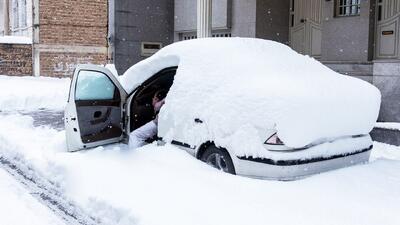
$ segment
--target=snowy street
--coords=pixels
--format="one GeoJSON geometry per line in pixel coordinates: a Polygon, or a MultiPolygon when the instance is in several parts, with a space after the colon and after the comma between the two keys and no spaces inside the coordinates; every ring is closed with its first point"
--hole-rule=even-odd
{"type": "Polygon", "coordinates": [[[69,79],[31,78],[13,78],[1,76],[0,81],[0,178],[0,210],[1,224],[123,224],[155,225],[164,224],[178,225],[197,224],[202,225],[227,224],[232,225],[255,224],[328,224],[399,225],[400,195],[400,148],[375,142],[370,162],[365,164],[323,173],[295,181],[286,182],[252,179],[223,173],[196,159],[178,148],[168,145],[161,147],[154,143],[138,149],[129,149],[126,145],[116,144],[73,153],[66,151],[65,134],[62,121],[62,110],[68,94],[69,79]],[[51,202],[34,194],[47,190],[51,202]],[[9,88],[17,80],[20,88],[9,88]],[[23,183],[24,179],[30,180],[31,184],[23,183]],[[34,81],[36,90],[30,90],[34,81]],[[20,171],[19,175],[11,171],[20,171]],[[66,212],[70,215],[60,215],[66,212]]]}
{"type": "Polygon", "coordinates": [[[35,225],[47,224],[64,225],[65,223],[59,218],[51,212],[48,208],[37,201],[33,196],[36,193],[31,193],[9,174],[4,170],[0,168],[0,178],[1,182],[0,187],[0,197],[2,201],[0,205],[0,210],[1,222],[2,224],[35,225]]]}

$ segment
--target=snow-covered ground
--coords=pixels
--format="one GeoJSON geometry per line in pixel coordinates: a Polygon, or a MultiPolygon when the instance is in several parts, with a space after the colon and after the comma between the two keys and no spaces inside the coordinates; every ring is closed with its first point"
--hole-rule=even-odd
{"type": "Polygon", "coordinates": [[[65,223],[58,217],[48,208],[37,201],[25,187],[18,182],[9,174],[4,170],[0,168],[0,215],[0,224],[11,225],[45,225],[49,224],[54,225],[64,225],[65,223]]]}
{"type": "Polygon", "coordinates": [[[35,110],[43,108],[54,110],[63,110],[66,103],[70,81],[69,77],[64,79],[42,77],[38,78],[32,77],[14,77],[0,76],[0,111],[21,110],[35,110]]]}
{"type": "MultiPolygon", "coordinates": [[[[0,156],[14,161],[22,167],[30,167],[35,176],[52,181],[65,198],[79,206],[89,215],[103,224],[133,224],[154,225],[165,224],[178,225],[197,224],[202,225],[227,224],[231,225],[254,224],[327,224],[400,225],[400,195],[400,148],[375,142],[370,162],[368,163],[312,176],[301,180],[285,182],[260,180],[226,174],[216,170],[195,159],[183,151],[171,146],[159,147],[153,144],[135,150],[129,149],[123,144],[110,145],[90,150],[73,153],[66,152],[64,131],[34,121],[33,116],[14,112],[0,113],[0,156]]],[[[27,207],[42,219],[41,224],[58,224],[52,215],[45,216],[47,210],[30,207],[31,203],[27,192],[26,198],[7,197],[12,196],[17,185],[9,176],[0,171],[0,180],[8,180],[0,184],[0,200],[4,196],[16,205],[21,204],[21,216],[27,207]],[[5,183],[11,183],[10,188],[3,188],[5,183]]],[[[52,100],[40,100],[44,108],[64,103],[65,95],[52,94],[52,100]]],[[[43,92],[47,92],[53,83],[41,82],[43,92]]],[[[10,95],[0,95],[0,102],[10,101],[10,95]]],[[[68,86],[64,80],[57,80],[55,85],[68,86]]],[[[0,209],[7,210],[7,203],[0,201],[0,209]]],[[[2,81],[13,82],[14,78],[1,77],[2,81]]],[[[24,85],[32,81],[23,79],[19,81],[24,85]]],[[[6,224],[20,224],[16,220],[6,224]]],[[[23,99],[22,93],[18,98],[23,99]]],[[[42,94],[40,89],[37,94],[42,94]]]]}

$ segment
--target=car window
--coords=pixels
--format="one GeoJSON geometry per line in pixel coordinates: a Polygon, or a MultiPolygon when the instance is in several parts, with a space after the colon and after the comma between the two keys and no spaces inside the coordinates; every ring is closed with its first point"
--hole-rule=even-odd
{"type": "Polygon", "coordinates": [[[75,97],[75,100],[109,100],[113,99],[115,90],[115,86],[109,78],[104,74],[100,72],[96,71],[83,70],[79,72],[77,81],[75,97]]]}

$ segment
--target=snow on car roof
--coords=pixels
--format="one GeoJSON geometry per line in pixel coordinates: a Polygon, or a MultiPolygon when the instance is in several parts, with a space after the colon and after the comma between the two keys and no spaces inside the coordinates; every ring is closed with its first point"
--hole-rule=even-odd
{"type": "MultiPolygon", "coordinates": [[[[235,149],[246,148],[255,153],[262,151],[262,145],[268,137],[262,135],[269,129],[276,129],[279,137],[288,147],[302,147],[321,139],[353,135],[368,134],[372,129],[378,116],[381,96],[379,90],[365,81],[336,73],[313,58],[296,53],[288,46],[272,41],[249,38],[206,38],[180,42],[167,46],[151,57],[131,67],[120,79],[124,88],[130,92],[145,80],[162,69],[171,66],[178,66],[174,82],[160,116],[172,116],[175,124],[185,123],[187,139],[196,138],[196,140],[181,140],[189,143],[213,140],[220,145],[235,149]],[[194,116],[204,121],[203,128],[188,119],[194,116]],[[190,135],[193,131],[197,135],[190,135]]],[[[170,133],[174,132],[172,127],[170,133]]]]}

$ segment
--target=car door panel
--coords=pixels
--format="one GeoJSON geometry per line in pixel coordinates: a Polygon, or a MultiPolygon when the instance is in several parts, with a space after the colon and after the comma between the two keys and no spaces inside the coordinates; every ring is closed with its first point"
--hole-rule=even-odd
{"type": "Polygon", "coordinates": [[[93,141],[97,141],[102,140],[108,138],[113,138],[120,137],[122,133],[122,128],[121,130],[119,126],[120,120],[120,111],[119,106],[77,106],[77,111],[81,136],[83,143],[89,143],[93,141]]]}
{"type": "Polygon", "coordinates": [[[124,135],[124,128],[123,121],[124,113],[123,106],[126,100],[127,95],[115,77],[106,68],[90,65],[81,65],[76,68],[72,82],[69,99],[65,113],[65,121],[68,151],[73,151],[93,147],[100,145],[121,141],[124,135]]]}

